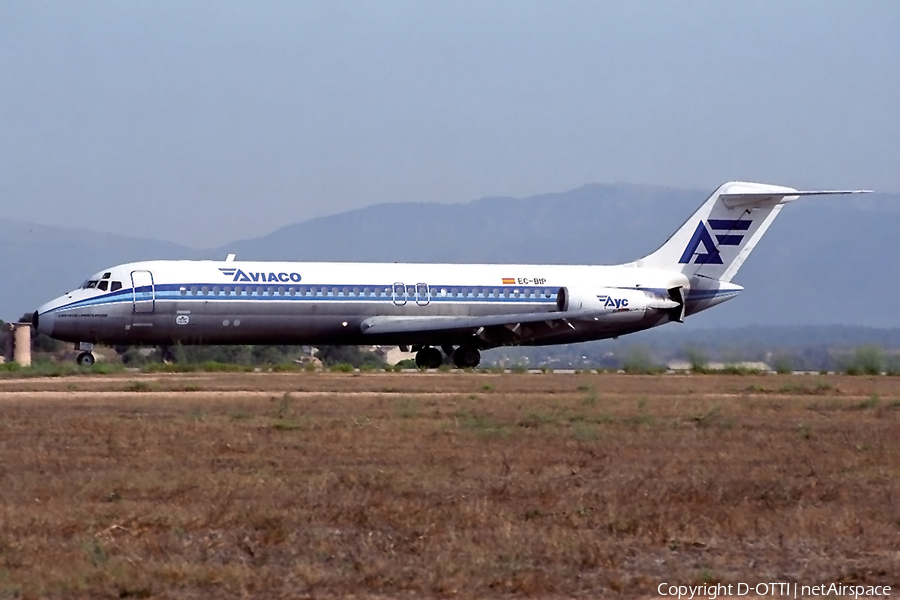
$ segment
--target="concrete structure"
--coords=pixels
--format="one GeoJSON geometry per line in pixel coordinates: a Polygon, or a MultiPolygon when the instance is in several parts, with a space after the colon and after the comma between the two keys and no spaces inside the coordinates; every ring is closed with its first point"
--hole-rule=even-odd
{"type": "Polygon", "coordinates": [[[390,365],[395,365],[402,360],[410,359],[414,361],[416,353],[412,352],[404,352],[396,346],[374,346],[370,349],[375,353],[382,357],[385,362],[390,365]]]}
{"type": "Polygon", "coordinates": [[[17,323],[12,326],[14,330],[14,345],[13,360],[23,367],[27,367],[31,365],[31,323],[17,323]]]}
{"type": "MultiPolygon", "coordinates": [[[[706,369],[713,371],[723,371],[730,367],[752,371],[757,371],[768,372],[772,370],[771,366],[764,362],[756,361],[744,361],[732,363],[710,362],[705,365],[706,369]]],[[[676,371],[690,371],[692,368],[692,363],[685,361],[673,361],[666,365],[669,370],[676,371]]]]}

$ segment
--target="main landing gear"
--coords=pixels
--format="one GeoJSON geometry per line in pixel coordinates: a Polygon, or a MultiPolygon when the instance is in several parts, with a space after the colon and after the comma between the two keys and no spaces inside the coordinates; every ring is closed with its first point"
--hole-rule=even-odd
{"type": "Polygon", "coordinates": [[[443,363],[443,357],[439,349],[431,347],[424,347],[417,352],[415,359],[416,366],[421,369],[435,369],[440,367],[443,363]]]}
{"type": "MultiPolygon", "coordinates": [[[[452,357],[453,363],[459,368],[474,368],[478,366],[481,357],[478,349],[470,346],[461,346],[453,350],[451,346],[443,350],[452,357]]],[[[435,369],[440,367],[443,363],[443,356],[440,350],[427,346],[420,349],[417,353],[415,358],[416,366],[421,369],[435,369]]]]}
{"type": "Polygon", "coordinates": [[[461,346],[454,351],[452,356],[454,364],[459,368],[474,368],[478,366],[481,357],[478,349],[473,347],[461,346]]]}

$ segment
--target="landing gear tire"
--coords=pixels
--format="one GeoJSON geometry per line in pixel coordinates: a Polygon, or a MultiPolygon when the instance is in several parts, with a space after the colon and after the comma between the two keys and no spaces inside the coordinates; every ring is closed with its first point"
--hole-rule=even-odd
{"type": "Polygon", "coordinates": [[[91,352],[81,352],[76,359],[77,364],[81,366],[90,366],[95,363],[95,359],[91,352]]]}
{"type": "Polygon", "coordinates": [[[480,353],[477,348],[461,346],[454,351],[453,356],[453,361],[456,366],[461,369],[477,367],[480,362],[480,353]]]}
{"type": "Polygon", "coordinates": [[[176,362],[176,358],[174,354],[169,346],[161,346],[158,348],[158,352],[161,359],[165,364],[170,364],[176,362]]]}
{"type": "Polygon", "coordinates": [[[425,347],[418,351],[415,358],[416,366],[421,369],[432,369],[440,367],[444,361],[440,351],[432,347],[425,347]]]}

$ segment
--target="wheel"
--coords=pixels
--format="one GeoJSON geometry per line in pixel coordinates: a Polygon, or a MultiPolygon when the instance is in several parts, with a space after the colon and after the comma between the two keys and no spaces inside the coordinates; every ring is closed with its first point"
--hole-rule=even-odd
{"type": "Polygon", "coordinates": [[[425,347],[418,351],[415,359],[417,368],[433,369],[439,367],[443,364],[443,359],[440,351],[435,348],[429,347],[425,347]]]}
{"type": "Polygon", "coordinates": [[[453,356],[453,363],[459,368],[472,368],[477,367],[480,362],[480,353],[478,349],[471,347],[461,346],[454,351],[453,356]]]}
{"type": "Polygon", "coordinates": [[[162,361],[167,364],[170,364],[176,362],[176,358],[172,350],[169,346],[161,346],[158,348],[158,352],[162,361]]]}
{"type": "Polygon", "coordinates": [[[95,360],[94,356],[89,352],[83,352],[79,354],[76,360],[77,364],[81,366],[90,366],[94,364],[95,360]]]}

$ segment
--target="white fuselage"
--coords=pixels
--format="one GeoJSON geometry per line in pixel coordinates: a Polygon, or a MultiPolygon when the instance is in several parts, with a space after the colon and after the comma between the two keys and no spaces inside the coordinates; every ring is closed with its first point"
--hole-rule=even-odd
{"type": "Polygon", "coordinates": [[[94,275],[80,288],[42,306],[32,317],[39,331],[56,338],[80,343],[80,364],[91,364],[90,343],[122,344],[389,344],[418,347],[416,364],[431,369],[443,361],[437,346],[461,368],[477,366],[481,350],[506,345],[538,345],[577,342],[614,337],[675,321],[735,297],[742,288],[730,282],[784,205],[805,196],[857,194],[865,190],[800,191],[788,187],[740,181],[726,183],[718,187],[667,241],[654,252],[634,262],[616,266],[256,262],[212,261],[157,261],[123,264],[94,275]]]}
{"type": "Polygon", "coordinates": [[[366,333],[367,319],[386,317],[404,318],[415,324],[417,318],[478,317],[573,311],[565,326],[532,324],[510,335],[482,334],[479,346],[485,348],[508,344],[530,345],[575,342],[616,336],[669,322],[667,290],[682,287],[687,315],[734,297],[740,287],[691,289],[691,282],[681,272],[626,266],[244,262],[204,261],[152,261],[118,265],[92,276],[85,285],[40,307],[36,314],[39,331],[66,341],[114,344],[245,344],[249,343],[450,345],[460,344],[472,337],[471,328],[461,331],[408,328],[380,333],[378,326],[366,333]],[[576,308],[594,309],[589,319],[579,319],[576,308]],[[568,305],[560,306],[561,289],[568,305]]]}

